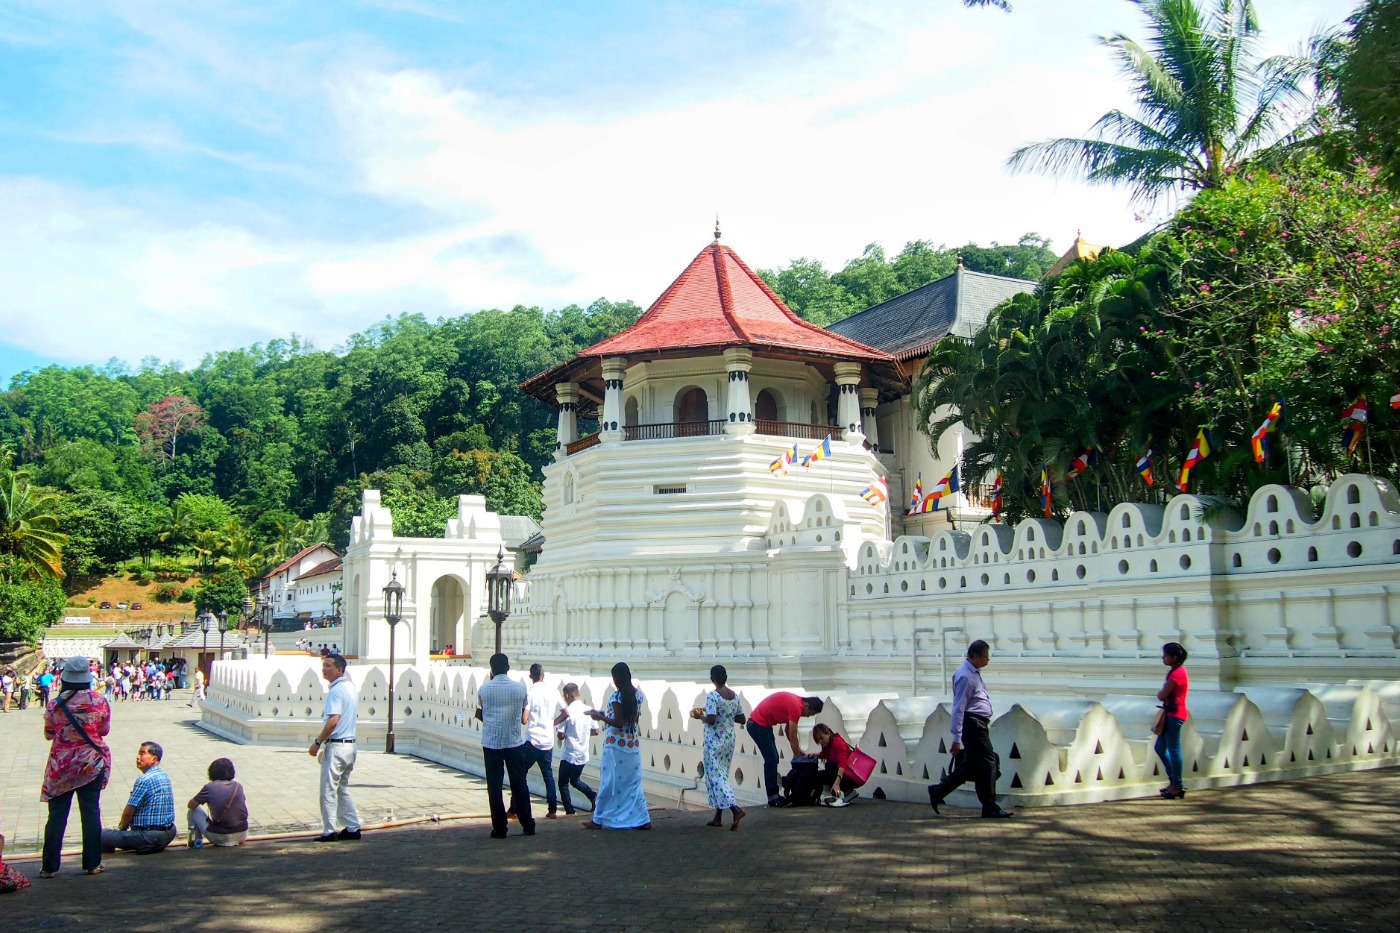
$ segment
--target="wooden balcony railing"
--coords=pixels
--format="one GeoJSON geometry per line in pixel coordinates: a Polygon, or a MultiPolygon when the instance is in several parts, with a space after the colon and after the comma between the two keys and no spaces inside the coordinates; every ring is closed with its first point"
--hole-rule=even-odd
{"type": "Polygon", "coordinates": [[[842,430],[835,425],[765,420],[756,420],[755,425],[759,434],[775,436],[787,436],[808,440],[822,440],[829,435],[838,438],[842,436],[842,430]]]}
{"type": "MultiPolygon", "coordinates": [[[[704,421],[663,423],[625,426],[623,432],[625,441],[645,441],[723,435],[726,422],[723,418],[704,421]]],[[[757,433],[765,435],[791,437],[804,440],[821,440],[829,435],[840,438],[842,429],[834,425],[764,420],[755,421],[757,433]]],[[[572,456],[600,443],[600,434],[594,433],[578,439],[566,445],[566,455],[572,456]]]]}
{"type": "Polygon", "coordinates": [[[677,438],[710,436],[723,434],[725,420],[702,421],[624,426],[624,440],[629,441],[660,440],[677,438]]]}
{"type": "Polygon", "coordinates": [[[596,445],[600,443],[600,438],[598,433],[594,433],[578,439],[566,445],[566,455],[571,456],[596,445]]]}
{"type": "Polygon", "coordinates": [[[973,484],[962,487],[963,494],[970,508],[983,509],[990,511],[994,501],[994,486],[990,484],[973,484]]]}

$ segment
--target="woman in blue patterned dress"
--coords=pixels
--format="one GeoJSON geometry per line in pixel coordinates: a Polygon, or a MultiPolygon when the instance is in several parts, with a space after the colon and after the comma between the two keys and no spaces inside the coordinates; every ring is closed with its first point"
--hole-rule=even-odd
{"type": "Polygon", "coordinates": [[[727,671],[721,664],[711,668],[710,676],[715,689],[707,694],[705,708],[692,710],[691,717],[705,722],[703,753],[704,771],[709,805],[715,809],[714,818],[705,825],[715,827],[722,826],[723,810],[728,809],[733,813],[731,830],[737,830],[740,822],[746,815],[746,811],[738,806],[731,785],[730,771],[735,745],[735,724],[744,722],[741,699],[733,690],[727,687],[727,671]]]}
{"type": "Polygon", "coordinates": [[[633,685],[629,665],[620,661],[611,670],[616,689],[610,695],[605,711],[590,710],[589,717],[604,724],[601,781],[591,819],[583,824],[588,829],[651,829],[651,823],[642,784],[641,747],[639,732],[640,708],[644,701],[643,693],[633,685]]]}

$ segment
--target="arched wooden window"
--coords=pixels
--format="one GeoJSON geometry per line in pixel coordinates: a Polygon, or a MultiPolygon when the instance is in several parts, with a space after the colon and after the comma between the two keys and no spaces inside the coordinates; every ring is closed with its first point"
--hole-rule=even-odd
{"type": "Polygon", "coordinates": [[[636,396],[632,396],[627,398],[625,406],[624,426],[635,427],[638,423],[638,402],[636,396]]]}
{"type": "Polygon", "coordinates": [[[675,418],[677,425],[677,436],[701,436],[707,434],[709,417],[707,397],[703,389],[694,386],[678,396],[675,406],[675,418]]]}
{"type": "Polygon", "coordinates": [[[758,393],[755,403],[755,419],[759,421],[775,421],[779,420],[777,399],[771,391],[763,390],[758,393]]]}

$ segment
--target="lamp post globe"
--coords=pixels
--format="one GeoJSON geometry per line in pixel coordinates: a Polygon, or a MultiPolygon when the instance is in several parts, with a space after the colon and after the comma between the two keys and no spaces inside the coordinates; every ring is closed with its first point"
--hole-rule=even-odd
{"type": "Polygon", "coordinates": [[[498,551],[498,563],[486,575],[488,603],[488,614],[496,626],[495,650],[498,654],[502,652],[502,625],[511,613],[511,595],[515,576],[513,568],[507,564],[503,546],[498,551]]]}
{"type": "Polygon", "coordinates": [[[403,599],[405,588],[397,579],[396,569],[392,574],[391,580],[383,589],[385,619],[390,628],[388,701],[388,722],[385,751],[389,754],[395,754],[394,713],[394,696],[395,688],[394,671],[396,650],[395,645],[395,635],[396,627],[403,617],[403,599]]]}

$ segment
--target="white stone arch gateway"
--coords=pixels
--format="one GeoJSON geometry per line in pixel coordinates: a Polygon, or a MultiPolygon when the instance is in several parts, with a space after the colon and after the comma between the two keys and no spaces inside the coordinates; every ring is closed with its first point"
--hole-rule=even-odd
{"type": "Polygon", "coordinates": [[[398,660],[418,664],[427,663],[431,651],[452,644],[456,652],[465,654],[472,641],[473,626],[492,623],[486,618],[485,573],[494,566],[503,543],[499,515],[487,510],[483,496],[459,496],[457,515],[447,522],[442,538],[410,538],[393,536],[391,511],[383,505],[379,490],[364,490],[361,513],[352,519],[350,541],[344,559],[344,578],[356,582],[348,591],[355,604],[346,606],[346,650],[362,662],[386,661],[389,656],[389,628],[384,616],[382,590],[395,573],[405,588],[402,619],[395,634],[395,655],[398,660]]]}

